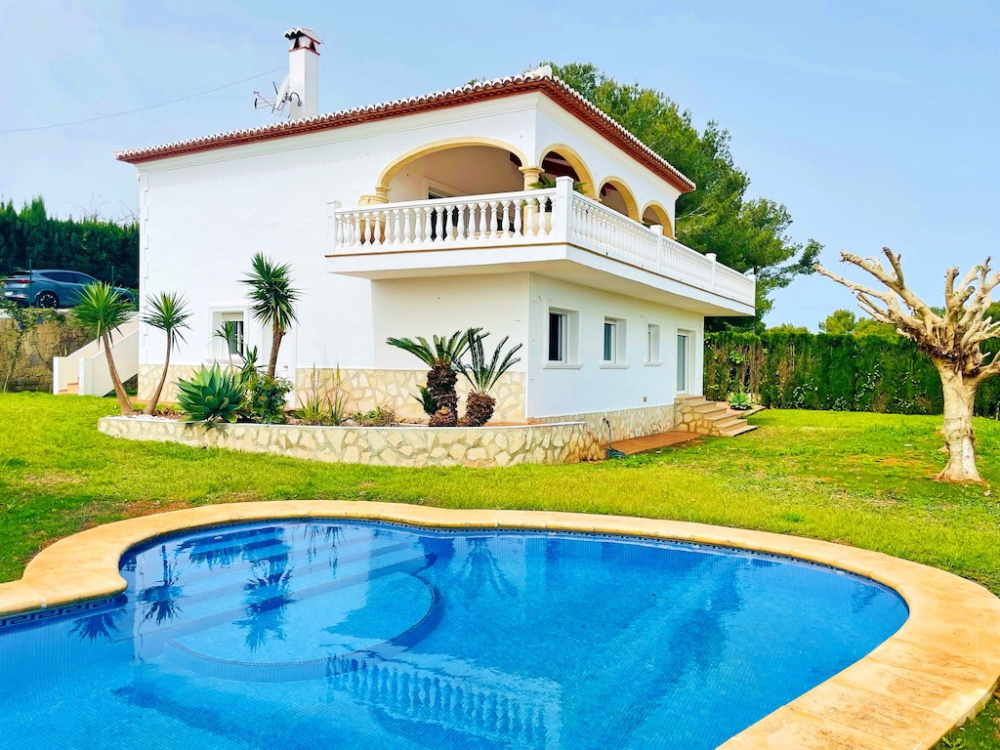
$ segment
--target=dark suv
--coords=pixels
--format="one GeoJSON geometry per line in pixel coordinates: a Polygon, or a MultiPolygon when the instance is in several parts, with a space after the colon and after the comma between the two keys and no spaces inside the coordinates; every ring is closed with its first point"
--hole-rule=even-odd
{"type": "MultiPolygon", "coordinates": [[[[98,280],[84,273],[64,270],[36,270],[29,273],[16,273],[3,282],[5,298],[23,305],[52,308],[61,307],[71,307],[79,304],[81,293],[84,287],[98,280]]],[[[135,302],[133,293],[127,289],[115,287],[115,290],[131,304],[135,302]]]]}

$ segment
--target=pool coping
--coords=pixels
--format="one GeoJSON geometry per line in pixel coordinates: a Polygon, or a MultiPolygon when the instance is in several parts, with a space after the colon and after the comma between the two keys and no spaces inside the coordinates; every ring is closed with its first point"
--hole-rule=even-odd
{"type": "Polygon", "coordinates": [[[764,748],[771,750],[926,750],[985,706],[1000,679],[1000,600],[980,585],[938,569],[875,552],[801,537],[668,520],[555,512],[499,510],[461,510],[368,501],[296,500],[209,505],[129,519],[98,526],[54,542],[28,563],[21,580],[0,584],[0,617],[74,605],[123,593],[127,585],[118,572],[120,558],[131,548],[158,536],[222,524],[295,518],[371,520],[449,529],[496,529],[582,532],[647,537],[761,551],[831,566],[884,583],[902,596],[910,610],[909,618],[896,633],[856,663],[768,715],[719,747],[725,750],[764,748]]]}

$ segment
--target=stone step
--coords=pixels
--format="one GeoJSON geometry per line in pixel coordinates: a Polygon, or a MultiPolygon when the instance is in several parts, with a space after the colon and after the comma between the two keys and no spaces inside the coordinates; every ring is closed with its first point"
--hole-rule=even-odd
{"type": "Polygon", "coordinates": [[[724,437],[734,437],[752,431],[756,430],[759,426],[744,423],[742,426],[736,426],[730,427],[722,431],[721,436],[724,437]]]}
{"type": "Polygon", "coordinates": [[[79,382],[68,383],[66,388],[60,391],[60,394],[73,395],[79,395],[79,382]]]}
{"type": "Polygon", "coordinates": [[[725,417],[714,422],[713,426],[720,430],[725,430],[732,427],[746,424],[745,420],[739,417],[727,415],[725,417]]]}
{"type": "Polygon", "coordinates": [[[713,402],[704,401],[703,403],[692,403],[690,402],[682,404],[681,407],[703,414],[718,411],[725,411],[725,408],[720,407],[713,402]]]}
{"type": "Polygon", "coordinates": [[[727,409],[718,407],[713,404],[705,404],[690,410],[708,421],[713,422],[727,418],[728,413],[727,409]]]}
{"type": "Polygon", "coordinates": [[[703,396],[690,394],[682,394],[675,397],[675,402],[679,405],[683,405],[683,406],[707,403],[707,399],[703,396]]]}

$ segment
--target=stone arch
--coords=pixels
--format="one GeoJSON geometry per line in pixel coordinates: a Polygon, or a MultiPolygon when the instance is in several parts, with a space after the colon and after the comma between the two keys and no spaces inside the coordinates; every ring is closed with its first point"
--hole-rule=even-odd
{"type": "Polygon", "coordinates": [[[375,187],[375,194],[383,199],[387,198],[389,184],[394,176],[407,165],[427,155],[446,150],[470,146],[485,146],[504,150],[514,155],[521,163],[522,167],[530,165],[520,148],[506,142],[496,139],[474,136],[467,136],[442,140],[424,144],[408,151],[398,157],[382,170],[377,179],[375,187]]]}
{"type": "Polygon", "coordinates": [[[540,156],[537,163],[544,170],[545,160],[554,154],[566,162],[575,174],[575,179],[583,184],[583,194],[597,200],[597,186],[590,170],[583,159],[575,149],[563,143],[555,143],[540,151],[540,156]]]}
{"type": "Polygon", "coordinates": [[[602,180],[597,194],[599,202],[608,203],[607,199],[612,191],[617,193],[620,197],[623,205],[619,207],[615,205],[616,201],[612,201],[610,206],[637,222],[641,221],[637,203],[631,190],[624,181],[617,177],[611,176],[602,180]]]}
{"type": "Polygon", "coordinates": [[[644,207],[640,216],[643,224],[650,225],[657,224],[663,227],[663,232],[665,236],[671,237],[675,236],[669,213],[665,207],[660,203],[656,201],[650,201],[644,207]]]}

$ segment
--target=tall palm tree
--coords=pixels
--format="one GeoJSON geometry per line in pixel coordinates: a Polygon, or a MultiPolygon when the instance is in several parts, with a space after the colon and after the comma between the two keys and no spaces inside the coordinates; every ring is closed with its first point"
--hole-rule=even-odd
{"type": "Polygon", "coordinates": [[[300,298],[300,291],[292,287],[291,269],[289,264],[277,264],[261,253],[257,253],[252,259],[252,270],[242,282],[250,287],[249,297],[255,318],[272,329],[272,342],[267,373],[268,377],[274,378],[281,341],[296,318],[294,303],[300,298]]]}
{"type": "Polygon", "coordinates": [[[167,340],[164,367],[158,384],[144,411],[146,415],[152,415],[157,407],[168,373],[172,348],[180,341],[184,341],[181,329],[191,328],[187,322],[191,315],[187,308],[187,303],[184,298],[175,293],[161,292],[158,296],[148,295],[146,301],[149,311],[142,317],[145,323],[165,332],[167,340]]]}
{"type": "Polygon", "coordinates": [[[113,333],[127,321],[131,304],[109,284],[102,282],[94,282],[84,287],[80,295],[80,302],[74,309],[72,315],[75,320],[89,335],[100,339],[106,355],[110,374],[121,413],[125,415],[134,415],[135,411],[124,389],[115,364],[111,345],[113,333]]]}
{"type": "Polygon", "coordinates": [[[470,335],[478,334],[482,329],[477,328],[462,332],[457,332],[450,336],[432,336],[432,343],[419,336],[415,340],[407,338],[388,338],[387,343],[414,355],[431,368],[427,377],[427,390],[437,410],[430,420],[430,426],[456,426],[458,419],[458,400],[456,389],[458,363],[468,347],[470,335]]]}

